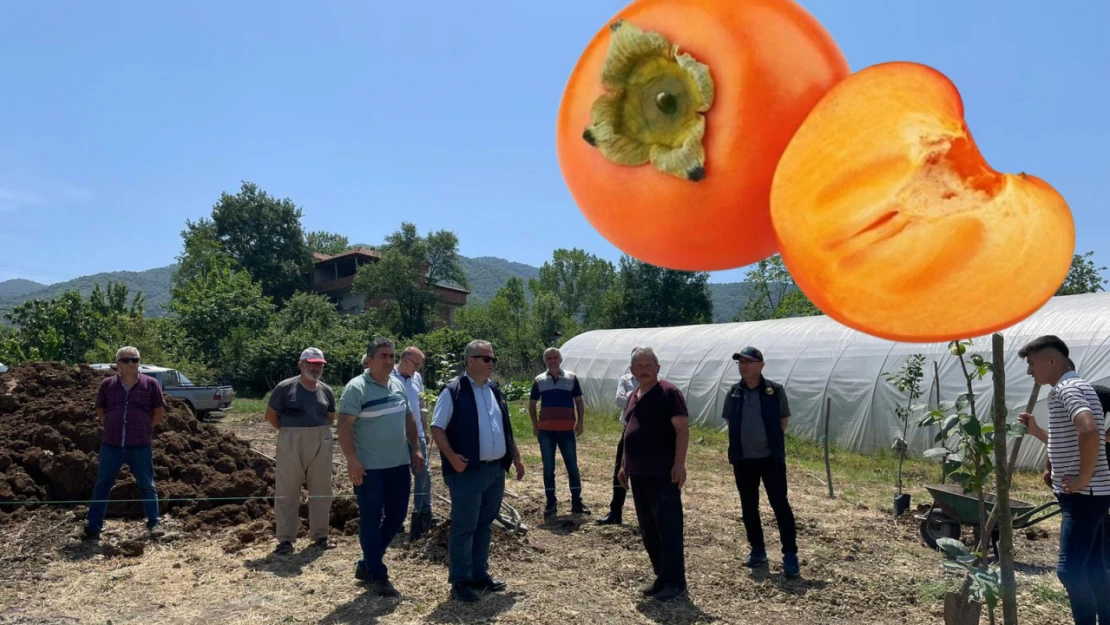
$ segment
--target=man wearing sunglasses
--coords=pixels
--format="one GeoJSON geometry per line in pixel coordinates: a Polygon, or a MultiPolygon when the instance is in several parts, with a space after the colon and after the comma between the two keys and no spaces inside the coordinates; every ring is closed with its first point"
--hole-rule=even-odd
{"type": "MultiPolygon", "coordinates": [[[[421,452],[424,458],[428,458],[427,444],[428,416],[427,410],[421,394],[425,389],[420,371],[424,364],[425,357],[422,351],[415,346],[409,346],[401,354],[400,359],[393,370],[392,375],[400,381],[406,393],[410,409],[416,417],[421,452]]],[[[413,484],[412,511],[410,521],[410,540],[416,540],[431,527],[433,522],[431,506],[431,484],[428,464],[426,461],[421,470],[415,474],[413,484]]]]}
{"type": "Polygon", "coordinates": [[[102,379],[94,402],[97,418],[103,428],[102,439],[98,461],[98,474],[87,516],[83,537],[90,540],[98,540],[106,517],[109,494],[121,468],[126,463],[135,479],[142,496],[147,528],[152,538],[163,535],[160,525],[158,498],[155,486],[152,453],[153,428],[163,419],[165,403],[160,385],[153,377],[139,373],[140,354],[138,348],[127,346],[119,349],[116,354],[117,375],[102,379]]]}
{"type": "Polygon", "coordinates": [[[441,456],[444,479],[450,493],[451,504],[449,540],[449,581],[452,599],[469,602],[478,601],[480,590],[499,591],[506,587],[506,582],[491,577],[488,571],[488,558],[493,522],[499,514],[505,486],[505,476],[511,466],[515,466],[518,481],[523,479],[524,467],[513,435],[508,407],[497,384],[490,380],[495,361],[492,345],[488,341],[474,340],[465,347],[465,373],[449,382],[439,396],[435,405],[431,431],[441,456]]]}

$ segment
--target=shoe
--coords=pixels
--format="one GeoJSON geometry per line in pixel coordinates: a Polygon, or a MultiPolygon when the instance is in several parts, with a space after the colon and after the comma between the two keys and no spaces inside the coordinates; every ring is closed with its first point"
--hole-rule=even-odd
{"type": "Polygon", "coordinates": [[[649,597],[656,595],[664,589],[667,584],[657,577],[652,583],[644,586],[641,590],[642,594],[649,597]]]}
{"type": "Polygon", "coordinates": [[[544,511],[544,517],[547,518],[557,515],[557,502],[549,502],[546,507],[544,511]]]}
{"type": "Polygon", "coordinates": [[[467,584],[462,582],[457,582],[452,585],[450,596],[452,599],[465,602],[475,602],[479,600],[479,596],[477,592],[467,584]]]}
{"type": "Polygon", "coordinates": [[[292,553],[294,549],[293,544],[289,541],[282,541],[275,549],[273,553],[277,555],[286,555],[292,553]]]}
{"type": "Polygon", "coordinates": [[[622,525],[622,515],[618,513],[611,512],[602,517],[595,522],[599,525],[622,525]]]}
{"type": "Polygon", "coordinates": [[[147,527],[149,537],[155,539],[164,537],[166,533],[159,523],[154,525],[147,527]]]}
{"type": "Polygon", "coordinates": [[[326,550],[335,548],[338,545],[327,537],[322,537],[314,541],[313,545],[317,548],[322,550],[326,550]]]}
{"type": "Polygon", "coordinates": [[[580,500],[572,503],[572,514],[577,514],[590,515],[591,513],[590,509],[580,500]]]}
{"type": "Polygon", "coordinates": [[[796,554],[789,554],[784,556],[783,561],[783,565],[784,575],[789,578],[794,578],[800,576],[800,565],[796,554]]]}
{"type": "Polygon", "coordinates": [[[768,559],[765,552],[758,550],[753,550],[748,557],[744,565],[750,568],[755,568],[763,565],[767,563],[768,559]]]}
{"type": "Polygon", "coordinates": [[[653,598],[658,601],[668,601],[684,595],[686,594],[687,589],[685,584],[681,585],[667,584],[661,591],[653,595],[653,598]]]}
{"type": "Polygon", "coordinates": [[[467,585],[476,591],[487,590],[493,592],[499,592],[503,590],[507,587],[507,582],[503,580],[498,580],[488,576],[484,579],[470,581],[467,585]]]}
{"type": "Polygon", "coordinates": [[[389,597],[396,597],[400,594],[391,583],[388,577],[377,579],[371,582],[371,587],[378,595],[389,597]]]}
{"type": "Polygon", "coordinates": [[[100,536],[100,530],[93,529],[89,527],[85,527],[80,535],[83,540],[98,540],[100,536]]]}
{"type": "Polygon", "coordinates": [[[438,520],[434,517],[431,511],[427,511],[421,513],[424,523],[424,528],[425,532],[427,532],[438,524],[438,520]]]}
{"type": "Polygon", "coordinates": [[[369,583],[372,582],[372,578],[373,579],[368,570],[361,561],[356,565],[355,576],[356,580],[369,583]]]}
{"type": "Polygon", "coordinates": [[[424,531],[424,523],[423,518],[419,512],[412,512],[410,520],[410,534],[409,532],[410,541],[415,541],[420,538],[424,531]]]}

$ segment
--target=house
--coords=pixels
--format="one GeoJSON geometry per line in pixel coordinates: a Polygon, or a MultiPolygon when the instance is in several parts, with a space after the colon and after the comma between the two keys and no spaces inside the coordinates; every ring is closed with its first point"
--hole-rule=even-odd
{"type": "MultiPolygon", "coordinates": [[[[380,260],[380,252],[371,248],[355,248],[336,255],[329,255],[314,253],[314,269],[310,277],[311,287],[315,293],[324,295],[336,303],[340,313],[358,314],[364,311],[382,306],[387,299],[377,296],[368,301],[365,295],[352,292],[353,279],[360,266],[380,260]]],[[[455,286],[437,284],[435,288],[442,300],[438,315],[443,324],[454,327],[454,310],[465,305],[469,291],[455,286]]]]}

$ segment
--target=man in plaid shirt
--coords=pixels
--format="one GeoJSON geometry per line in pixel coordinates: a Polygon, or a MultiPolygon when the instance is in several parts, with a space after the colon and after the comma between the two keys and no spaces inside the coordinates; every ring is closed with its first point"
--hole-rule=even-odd
{"type": "Polygon", "coordinates": [[[104,379],[97,392],[95,407],[98,421],[103,425],[102,442],[99,455],[97,479],[84,530],[84,538],[94,540],[99,538],[106,514],[109,494],[123,464],[127,464],[141,492],[148,530],[153,538],[161,535],[157,492],[155,488],[152,454],[152,428],[163,419],[165,405],[161,387],[154,377],[139,374],[140,355],[137,348],[128,346],[118,349],[116,356],[118,374],[104,379]]]}

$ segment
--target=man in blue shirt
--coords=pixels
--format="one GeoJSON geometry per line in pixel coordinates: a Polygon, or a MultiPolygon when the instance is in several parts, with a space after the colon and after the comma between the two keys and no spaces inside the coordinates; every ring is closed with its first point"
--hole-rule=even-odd
{"type": "Polygon", "coordinates": [[[401,382],[391,375],[396,356],[394,342],[377,336],[369,344],[363,363],[367,367],[363,374],[349,381],[341,395],[338,422],[338,439],[345,456],[349,475],[356,495],[360,519],[359,538],[363,556],[356,567],[355,578],[370,584],[377,593],[386,596],[399,595],[391,583],[383,559],[386,548],[403,525],[411,488],[410,471],[419,472],[425,461],[418,441],[416,419],[411,411],[401,382]]]}
{"type": "Polygon", "coordinates": [[[501,591],[507,586],[506,582],[492,578],[488,571],[488,558],[493,522],[499,514],[504,491],[505,476],[510,466],[515,466],[518,481],[523,479],[524,469],[512,432],[509,410],[498,385],[489,379],[496,361],[492,346],[488,341],[474,340],[465,347],[465,373],[449,382],[437,399],[431,425],[432,435],[441,454],[443,477],[450,493],[451,505],[449,539],[449,580],[452,599],[469,602],[478,601],[478,590],[501,591]]]}

